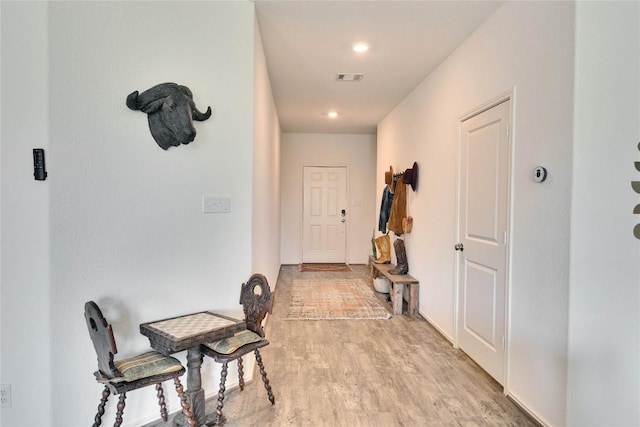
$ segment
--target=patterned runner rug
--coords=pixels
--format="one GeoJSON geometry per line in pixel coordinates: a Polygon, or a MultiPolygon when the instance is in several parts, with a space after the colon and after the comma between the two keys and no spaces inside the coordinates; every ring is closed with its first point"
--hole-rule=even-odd
{"type": "Polygon", "coordinates": [[[291,302],[286,320],[338,320],[361,319],[388,319],[392,316],[383,305],[377,299],[372,288],[363,279],[297,279],[292,282],[291,302]]]}
{"type": "Polygon", "coordinates": [[[348,265],[344,264],[302,264],[299,271],[306,272],[323,272],[327,271],[344,272],[348,272],[352,271],[348,265]]]}

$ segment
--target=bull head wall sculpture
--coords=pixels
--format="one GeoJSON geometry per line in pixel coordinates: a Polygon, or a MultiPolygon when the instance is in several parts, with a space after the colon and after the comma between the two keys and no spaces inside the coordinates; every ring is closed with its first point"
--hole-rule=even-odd
{"type": "Polygon", "coordinates": [[[182,144],[188,144],[195,139],[196,132],[191,120],[202,121],[208,120],[212,113],[210,106],[205,113],[201,113],[195,106],[192,93],[188,87],[172,83],[161,83],[139,94],[137,90],[133,92],[126,98],[126,106],[132,110],[140,110],[148,115],[149,128],[154,139],[161,148],[166,150],[171,146],[178,146],[182,144]]]}

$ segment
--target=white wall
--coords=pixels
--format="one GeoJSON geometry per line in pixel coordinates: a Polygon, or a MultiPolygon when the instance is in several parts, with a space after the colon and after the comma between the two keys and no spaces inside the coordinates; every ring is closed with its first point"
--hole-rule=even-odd
{"type": "MultiPolygon", "coordinates": [[[[96,369],[95,356],[82,315],[84,301],[92,299],[99,303],[115,329],[121,358],[148,347],[148,341],[137,331],[140,322],[211,308],[240,316],[239,287],[257,267],[275,282],[279,259],[253,249],[267,240],[279,250],[278,202],[257,224],[274,230],[262,240],[251,237],[260,209],[254,196],[254,182],[265,182],[259,189],[277,200],[279,180],[272,175],[279,159],[277,125],[262,55],[256,47],[254,6],[251,2],[90,2],[2,3],[2,97],[3,115],[2,142],[2,266],[2,316],[13,324],[2,337],[2,383],[13,383],[13,409],[1,412],[4,425],[86,425],[93,417],[101,391],[91,374],[96,369]],[[145,114],[126,108],[126,95],[169,80],[191,87],[196,104],[202,111],[210,104],[215,110],[214,118],[194,124],[199,134],[191,145],[161,150],[150,135],[145,114]],[[32,181],[31,147],[46,146],[49,178],[44,184],[32,181]],[[230,214],[201,214],[202,195],[231,196],[230,214]],[[254,164],[253,149],[266,156],[254,164]],[[270,131],[267,136],[256,135],[257,127],[270,131]],[[35,341],[41,351],[33,351],[35,341]]],[[[139,425],[158,418],[157,403],[145,393],[132,393],[127,399],[125,425],[139,425]]],[[[217,389],[219,366],[205,360],[202,383],[211,396],[217,389]]],[[[180,407],[170,388],[165,391],[172,411],[180,407]]],[[[105,422],[112,422],[114,403],[105,416],[105,422]]]]}
{"type": "Polygon", "coordinates": [[[514,148],[513,159],[510,299],[509,374],[505,385],[507,393],[527,407],[540,421],[552,425],[563,425],[565,420],[566,363],[568,304],[573,74],[574,6],[571,2],[507,2],[383,120],[378,127],[377,189],[382,192],[384,171],[392,164],[396,170],[408,168],[416,160],[420,167],[418,190],[408,198],[409,209],[414,219],[413,232],[405,237],[411,274],[420,280],[420,311],[450,339],[455,339],[455,298],[456,184],[458,125],[462,115],[515,87],[515,127],[512,140],[514,148]],[[536,165],[544,165],[551,174],[544,184],[533,183],[532,172],[536,165]]]}
{"type": "Polygon", "coordinates": [[[640,174],[632,163],[640,160],[640,68],[640,7],[638,2],[578,2],[576,9],[576,82],[574,137],[572,213],[568,407],[567,424],[573,426],[640,426],[640,242],[633,237],[633,227],[640,222],[640,216],[631,213],[640,200],[640,196],[631,189],[630,181],[640,181],[640,174]]]}
{"type": "Polygon", "coordinates": [[[1,172],[2,209],[1,214],[1,298],[0,302],[1,346],[1,383],[12,385],[12,407],[0,409],[0,424],[7,426],[29,425],[42,426],[51,424],[51,381],[48,351],[51,346],[49,257],[49,211],[50,181],[35,181],[33,175],[32,148],[46,148],[45,156],[50,169],[51,154],[48,133],[48,113],[47,2],[1,2],[1,116],[0,133],[2,155],[1,172]],[[33,405],[37,395],[37,406],[33,405]]]}
{"type": "Polygon", "coordinates": [[[260,32],[256,20],[255,27],[255,87],[254,91],[255,101],[253,169],[253,209],[252,232],[252,270],[266,276],[272,289],[275,289],[280,265],[280,160],[280,128],[270,83],[260,32]]]}
{"type": "Polygon", "coordinates": [[[375,192],[375,179],[376,139],[375,135],[317,134],[284,133],[282,137],[281,184],[282,197],[281,218],[282,241],[281,260],[282,264],[297,264],[301,262],[300,237],[302,194],[302,174],[303,166],[336,166],[347,165],[349,169],[348,184],[348,246],[347,263],[366,264],[371,253],[371,234],[377,226],[373,213],[380,202],[375,192]]]}

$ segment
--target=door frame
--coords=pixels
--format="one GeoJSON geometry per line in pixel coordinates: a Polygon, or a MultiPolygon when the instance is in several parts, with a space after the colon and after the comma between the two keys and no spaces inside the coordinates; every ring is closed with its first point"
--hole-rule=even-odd
{"type": "MultiPolygon", "coordinates": [[[[455,243],[461,241],[460,219],[461,215],[460,209],[461,203],[461,170],[462,166],[461,151],[463,122],[488,110],[506,101],[511,101],[509,116],[510,125],[509,130],[509,147],[507,181],[507,233],[505,275],[505,327],[503,392],[506,396],[509,389],[510,355],[511,330],[510,326],[511,318],[512,249],[513,214],[514,210],[513,205],[515,151],[516,133],[516,88],[514,87],[509,90],[486,102],[466,112],[458,117],[456,165],[456,206],[455,243]]],[[[459,348],[459,343],[460,323],[459,325],[461,283],[459,274],[461,258],[455,251],[454,274],[454,348],[459,348]]]]}
{"type": "Polygon", "coordinates": [[[349,241],[350,219],[350,203],[349,180],[350,174],[349,165],[344,163],[305,163],[300,165],[299,170],[299,198],[300,202],[299,209],[299,264],[303,264],[304,238],[304,169],[308,167],[344,168],[346,175],[345,185],[347,212],[345,226],[345,264],[349,265],[349,241]]]}

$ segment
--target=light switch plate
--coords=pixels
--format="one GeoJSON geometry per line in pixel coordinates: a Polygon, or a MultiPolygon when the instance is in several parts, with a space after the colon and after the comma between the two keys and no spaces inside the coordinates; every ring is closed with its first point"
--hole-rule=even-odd
{"type": "Polygon", "coordinates": [[[202,209],[203,213],[229,213],[231,200],[230,196],[202,196],[202,209]]]}
{"type": "Polygon", "coordinates": [[[11,407],[11,385],[9,384],[0,384],[0,407],[11,407]]]}

